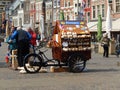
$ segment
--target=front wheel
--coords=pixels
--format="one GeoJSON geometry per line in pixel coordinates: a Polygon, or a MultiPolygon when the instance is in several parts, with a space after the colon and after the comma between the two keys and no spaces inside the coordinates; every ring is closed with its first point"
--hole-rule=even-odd
{"type": "Polygon", "coordinates": [[[34,53],[32,54],[27,55],[24,59],[24,69],[25,69],[27,73],[35,73],[39,72],[40,68],[41,70],[42,65],[42,61],[41,57],[37,54],[34,53]]]}
{"type": "Polygon", "coordinates": [[[76,55],[72,55],[69,60],[69,68],[70,72],[76,72],[74,73],[82,72],[84,69],[86,65],[86,60],[84,60],[84,57],[78,54],[76,55]]]}

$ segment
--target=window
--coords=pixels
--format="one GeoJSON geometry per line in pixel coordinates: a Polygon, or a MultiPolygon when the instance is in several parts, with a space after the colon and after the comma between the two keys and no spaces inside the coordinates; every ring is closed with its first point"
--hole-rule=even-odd
{"type": "Polygon", "coordinates": [[[95,18],[95,12],[96,14],[95,10],[95,6],[93,6],[93,18],[95,18]]]}
{"type": "Polygon", "coordinates": [[[116,0],[116,12],[120,12],[120,0],[116,0]]]}
{"type": "Polygon", "coordinates": [[[79,8],[81,5],[81,3],[78,3],[79,8]]]}
{"type": "Polygon", "coordinates": [[[100,12],[100,7],[101,6],[97,5],[97,13],[99,16],[100,12]]]}
{"type": "Polygon", "coordinates": [[[57,4],[56,0],[54,2],[54,6],[56,6],[56,2],[57,4]]]}
{"type": "Polygon", "coordinates": [[[68,2],[68,6],[70,6],[70,2],[68,2]]]}
{"type": "Polygon", "coordinates": [[[7,4],[5,3],[7,2],[2,2],[3,5],[7,4]]]}
{"type": "Polygon", "coordinates": [[[111,2],[112,4],[112,0],[108,0],[110,4],[111,2]]]}
{"type": "Polygon", "coordinates": [[[58,0],[58,6],[60,6],[60,0],[58,0]]]}
{"type": "Polygon", "coordinates": [[[75,4],[75,7],[77,7],[77,4],[75,4]]]}
{"type": "Polygon", "coordinates": [[[104,4],[102,4],[102,17],[104,17],[104,10],[105,12],[104,8],[104,4]]]}
{"type": "Polygon", "coordinates": [[[67,7],[67,2],[65,2],[65,7],[67,7]]]}

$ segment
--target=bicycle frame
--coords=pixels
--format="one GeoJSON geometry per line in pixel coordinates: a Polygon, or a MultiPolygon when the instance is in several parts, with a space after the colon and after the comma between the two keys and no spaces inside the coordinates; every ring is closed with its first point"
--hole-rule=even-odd
{"type": "Polygon", "coordinates": [[[38,55],[41,57],[43,62],[42,61],[42,65],[43,67],[52,66],[58,66],[62,67],[63,66],[67,66],[69,64],[65,63],[61,63],[59,60],[55,59],[48,59],[48,57],[46,56],[44,52],[46,52],[48,50],[42,51],[40,49],[38,55]],[[51,62],[53,63],[48,63],[51,62]],[[57,63],[56,64],[56,62],[57,62],[57,63]]]}

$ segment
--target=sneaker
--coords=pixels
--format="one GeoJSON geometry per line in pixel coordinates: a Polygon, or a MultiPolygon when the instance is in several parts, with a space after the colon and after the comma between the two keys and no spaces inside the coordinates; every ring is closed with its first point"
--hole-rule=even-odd
{"type": "Polygon", "coordinates": [[[23,67],[17,67],[18,70],[23,70],[25,68],[23,67]]]}
{"type": "Polygon", "coordinates": [[[20,73],[23,74],[27,73],[25,70],[26,69],[20,70],[19,74],[20,73]]]}
{"type": "Polygon", "coordinates": [[[47,69],[42,67],[39,72],[43,73],[47,73],[47,69]]]}

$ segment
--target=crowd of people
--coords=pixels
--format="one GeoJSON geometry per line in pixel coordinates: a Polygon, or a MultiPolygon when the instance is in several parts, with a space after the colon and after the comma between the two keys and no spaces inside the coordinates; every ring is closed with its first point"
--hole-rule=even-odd
{"type": "MultiPolygon", "coordinates": [[[[30,53],[30,46],[34,46],[32,47],[36,46],[37,43],[35,42],[38,42],[40,39],[40,32],[38,30],[34,30],[30,27],[27,28],[27,30],[23,30],[22,27],[16,27],[12,26],[11,29],[11,31],[9,35],[6,39],[6,41],[8,44],[8,50],[10,54],[12,54],[12,50],[16,50],[17,48],[17,53],[18,67],[21,68],[23,67],[23,61],[25,56],[30,53]]],[[[11,59],[10,62],[12,61],[11,59]]]]}

